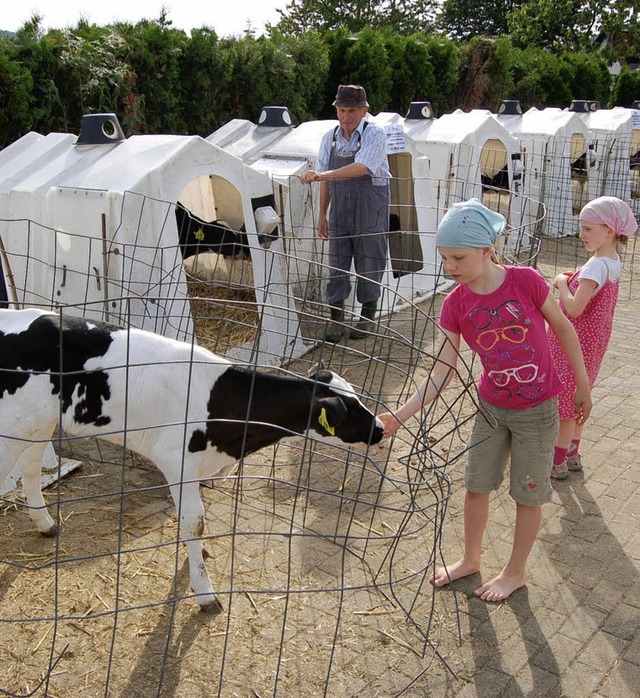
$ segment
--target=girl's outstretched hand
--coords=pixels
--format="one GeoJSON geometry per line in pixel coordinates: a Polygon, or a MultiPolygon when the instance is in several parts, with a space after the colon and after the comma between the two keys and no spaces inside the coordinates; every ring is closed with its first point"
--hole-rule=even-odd
{"type": "Polygon", "coordinates": [[[387,438],[393,436],[401,425],[402,424],[394,414],[389,412],[378,415],[379,419],[383,422],[384,428],[384,437],[387,438]]]}

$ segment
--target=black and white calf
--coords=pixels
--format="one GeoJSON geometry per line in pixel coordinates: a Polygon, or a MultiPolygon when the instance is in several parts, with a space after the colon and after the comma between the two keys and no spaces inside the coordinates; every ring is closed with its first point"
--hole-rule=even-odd
{"type": "Polygon", "coordinates": [[[183,259],[187,259],[192,256],[204,252],[215,252],[226,257],[233,257],[250,258],[250,249],[246,233],[233,230],[222,221],[204,221],[187,210],[179,201],[175,208],[175,213],[179,239],[179,244],[183,259]]]}
{"type": "Polygon", "coordinates": [[[46,508],[40,486],[40,459],[58,423],[69,436],[99,436],[131,449],[153,461],[165,476],[180,518],[180,538],[187,546],[191,586],[202,609],[220,610],[203,561],[204,510],[198,484],[241,457],[287,437],[313,430],[325,438],[332,435],[347,443],[379,443],[383,434],[382,423],[359,401],[351,385],[337,375],[320,367],[309,378],[274,375],[239,367],[205,349],[137,329],[124,329],[87,319],[65,316],[34,309],[0,311],[0,483],[18,462],[30,514],[39,532],[54,536],[58,528],[46,508]]]}

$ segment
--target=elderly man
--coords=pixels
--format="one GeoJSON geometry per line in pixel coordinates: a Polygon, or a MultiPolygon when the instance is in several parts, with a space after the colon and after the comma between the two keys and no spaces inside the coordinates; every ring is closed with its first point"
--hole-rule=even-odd
{"type": "Polygon", "coordinates": [[[325,336],[326,341],[337,342],[342,338],[360,338],[372,329],[381,290],[380,284],[387,262],[387,232],[389,228],[390,198],[389,171],[384,130],[365,119],[369,107],[364,87],[357,85],[340,85],[333,105],[336,109],[339,126],[329,131],[322,139],[315,170],[309,170],[298,176],[302,183],[320,182],[320,208],[317,226],[319,236],[329,240],[330,273],[327,288],[327,300],[330,306],[332,321],[325,336]],[[344,325],[344,303],[349,295],[351,287],[349,276],[352,260],[357,274],[356,297],[362,306],[361,317],[355,328],[347,329],[344,325]]]}

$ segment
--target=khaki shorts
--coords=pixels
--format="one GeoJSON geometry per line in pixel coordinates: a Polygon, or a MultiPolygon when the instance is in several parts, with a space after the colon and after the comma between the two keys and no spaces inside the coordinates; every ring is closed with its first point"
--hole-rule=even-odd
{"type": "Polygon", "coordinates": [[[504,477],[509,456],[511,461],[509,494],[519,504],[536,506],[550,501],[552,494],[550,475],[558,429],[558,417],[557,396],[532,408],[521,410],[499,408],[480,399],[481,410],[476,417],[473,427],[465,477],[466,490],[475,493],[487,493],[498,489],[504,477]]]}

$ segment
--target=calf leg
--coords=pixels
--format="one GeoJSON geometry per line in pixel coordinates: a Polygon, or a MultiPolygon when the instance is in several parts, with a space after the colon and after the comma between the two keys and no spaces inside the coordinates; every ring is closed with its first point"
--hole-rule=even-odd
{"type": "Polygon", "coordinates": [[[57,527],[55,522],[48,512],[42,493],[40,480],[41,462],[48,441],[32,443],[15,439],[1,439],[0,444],[2,463],[0,467],[0,482],[4,482],[16,463],[22,475],[22,481],[28,508],[29,514],[39,532],[46,536],[56,536],[57,527]]]}
{"type": "Polygon", "coordinates": [[[171,484],[170,489],[179,517],[179,538],[187,547],[191,587],[203,611],[209,611],[216,614],[222,611],[222,606],[217,599],[209,578],[204,561],[201,537],[204,532],[204,509],[199,492],[199,481],[183,483],[171,484]]]}
{"type": "Polygon", "coordinates": [[[40,478],[41,472],[41,461],[48,442],[43,442],[30,445],[22,454],[19,460],[19,464],[22,474],[23,487],[29,508],[29,514],[34,522],[38,531],[45,536],[55,536],[57,532],[57,524],[50,515],[43,497],[40,478]]]}

